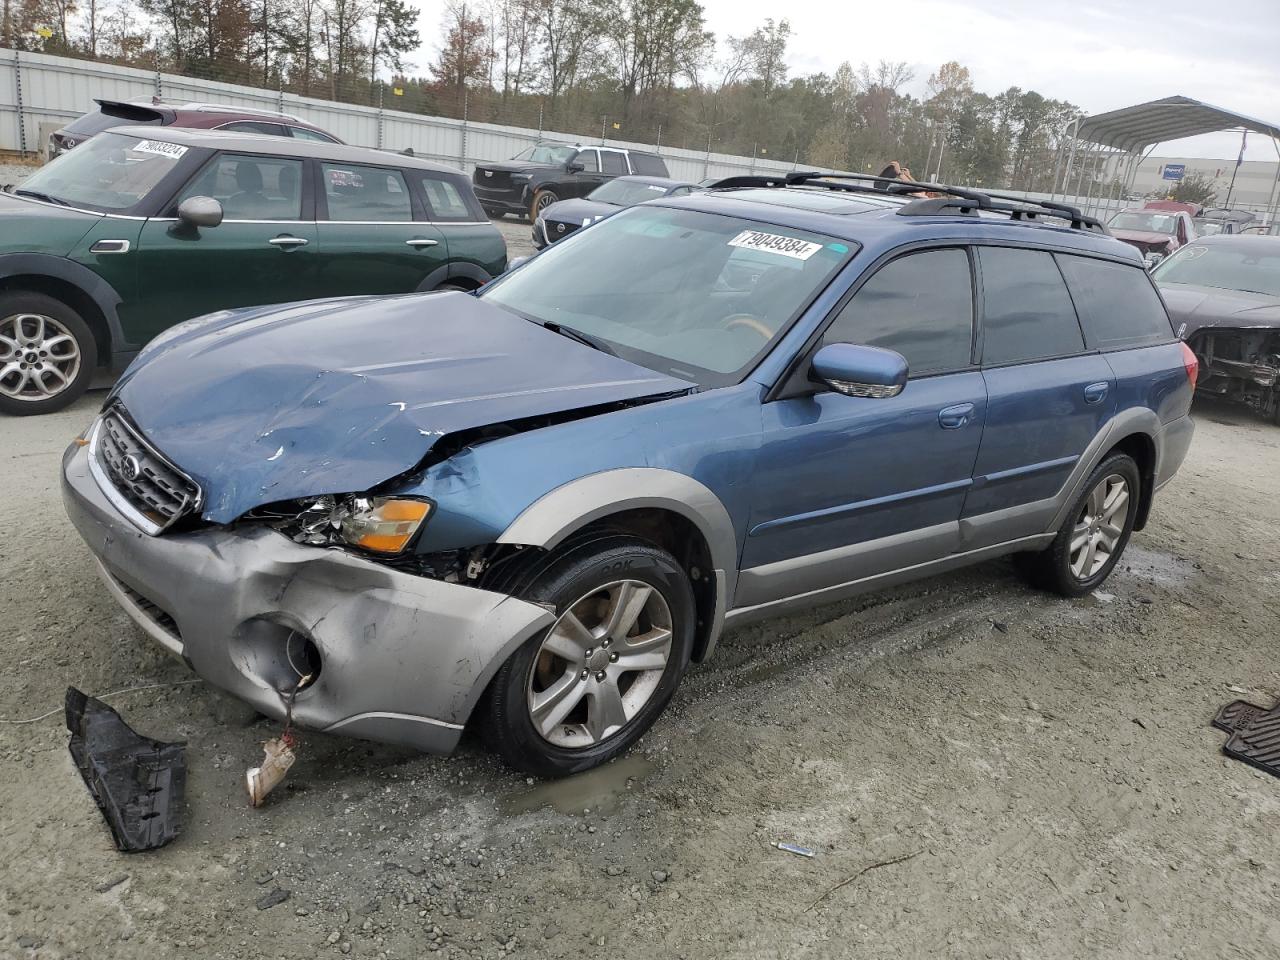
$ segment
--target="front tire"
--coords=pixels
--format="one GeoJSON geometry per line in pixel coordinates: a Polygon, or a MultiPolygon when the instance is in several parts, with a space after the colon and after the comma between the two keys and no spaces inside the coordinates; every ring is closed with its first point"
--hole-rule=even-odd
{"type": "Polygon", "coordinates": [[[35,415],[55,412],[71,404],[87,390],[97,364],[97,345],[91,330],[77,312],[63,302],[41,293],[16,291],[0,293],[0,412],[16,415],[35,415]]]}
{"type": "Polygon", "coordinates": [[[1093,472],[1067,514],[1067,518],[1054,540],[1045,550],[1025,557],[1024,568],[1033,584],[1066,597],[1082,597],[1099,587],[1113,571],[1129,541],[1136,520],[1141,488],[1141,474],[1135,461],[1126,454],[1116,453],[1104,459],[1093,472]]]}
{"type": "Polygon", "coordinates": [[[559,201],[558,195],[554,191],[549,190],[539,190],[535,192],[530,205],[529,222],[532,224],[536,223],[538,217],[541,212],[551,205],[559,201]]]}
{"type": "Polygon", "coordinates": [[[484,739],[510,766],[538,776],[559,777],[593,768],[625,752],[645,733],[669,703],[688,665],[695,631],[695,603],[687,575],[671,555],[653,545],[622,536],[613,536],[582,544],[551,564],[526,593],[524,599],[553,606],[558,618],[552,627],[529,640],[507,660],[492,680],[483,722],[484,739]]]}

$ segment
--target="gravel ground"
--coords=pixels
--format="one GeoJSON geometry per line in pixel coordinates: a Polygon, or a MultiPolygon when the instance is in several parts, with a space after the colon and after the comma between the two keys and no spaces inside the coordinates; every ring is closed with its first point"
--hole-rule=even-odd
{"type": "MultiPolygon", "coordinates": [[[[157,853],[119,855],[69,759],[60,717],[0,730],[0,957],[274,957],[580,957],[603,947],[617,955],[684,957],[1262,958],[1280,956],[1280,781],[1220,755],[1223,737],[1207,723],[1220,705],[1241,695],[1267,705],[1280,691],[1277,651],[1280,431],[1229,407],[1201,407],[1193,452],[1101,597],[1069,602],[1026,589],[1004,561],[728,634],[712,663],[693,669],[666,715],[631,755],[604,769],[561,783],[532,783],[501,768],[469,738],[451,760],[309,733],[287,785],[259,811],[246,806],[243,775],[279,727],[200,683],[145,690],[112,701],[142,733],[189,743],[184,835],[157,853]],[[780,840],[815,848],[808,860],[772,848],[780,840]]],[[[21,719],[58,707],[68,683],[95,694],[147,683],[184,683],[189,673],[155,649],[109,599],[60,506],[56,475],[60,452],[102,401],[97,392],[58,416],[0,420],[0,603],[4,627],[0,714],[21,719]]]]}

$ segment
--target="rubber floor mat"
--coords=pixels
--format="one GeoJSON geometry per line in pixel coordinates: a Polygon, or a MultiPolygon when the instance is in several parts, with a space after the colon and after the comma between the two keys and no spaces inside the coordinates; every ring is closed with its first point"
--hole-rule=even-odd
{"type": "Polygon", "coordinates": [[[1238,699],[1222,707],[1212,722],[1214,726],[1229,733],[1228,740],[1222,749],[1225,754],[1257,767],[1280,778],[1280,702],[1268,709],[1238,699]]]}

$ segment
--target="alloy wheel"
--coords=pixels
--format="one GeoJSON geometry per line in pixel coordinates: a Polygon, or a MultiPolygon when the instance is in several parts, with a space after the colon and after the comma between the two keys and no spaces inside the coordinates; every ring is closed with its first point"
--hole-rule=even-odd
{"type": "Polygon", "coordinates": [[[1079,580],[1088,580],[1105,567],[1114,554],[1123,535],[1130,498],[1129,483],[1120,474],[1110,474],[1098,483],[1087,497],[1073,529],[1069,558],[1071,573],[1079,580]]]}
{"type": "Polygon", "coordinates": [[[534,727],[546,741],[563,748],[582,748],[597,744],[622,730],[650,700],[660,684],[671,653],[673,638],[671,609],[660,591],[639,580],[623,580],[604,585],[572,604],[551,627],[534,660],[527,683],[527,707],[534,727]]]}
{"type": "Polygon", "coordinates": [[[76,380],[81,368],[81,352],[75,337],[63,323],[51,317],[33,313],[18,313],[0,320],[0,394],[19,401],[36,401],[47,400],[63,392],[76,380]]]}

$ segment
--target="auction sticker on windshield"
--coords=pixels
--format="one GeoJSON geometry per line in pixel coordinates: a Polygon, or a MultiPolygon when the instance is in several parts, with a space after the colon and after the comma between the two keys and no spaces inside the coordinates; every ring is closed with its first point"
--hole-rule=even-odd
{"type": "Polygon", "coordinates": [[[132,149],[137,152],[148,153],[168,157],[176,160],[184,156],[188,148],[178,144],[149,140],[142,140],[132,149]]]}
{"type": "Polygon", "coordinates": [[[728,242],[729,246],[763,251],[800,260],[806,260],[822,249],[822,244],[809,242],[790,237],[751,230],[744,230],[728,242]]]}

